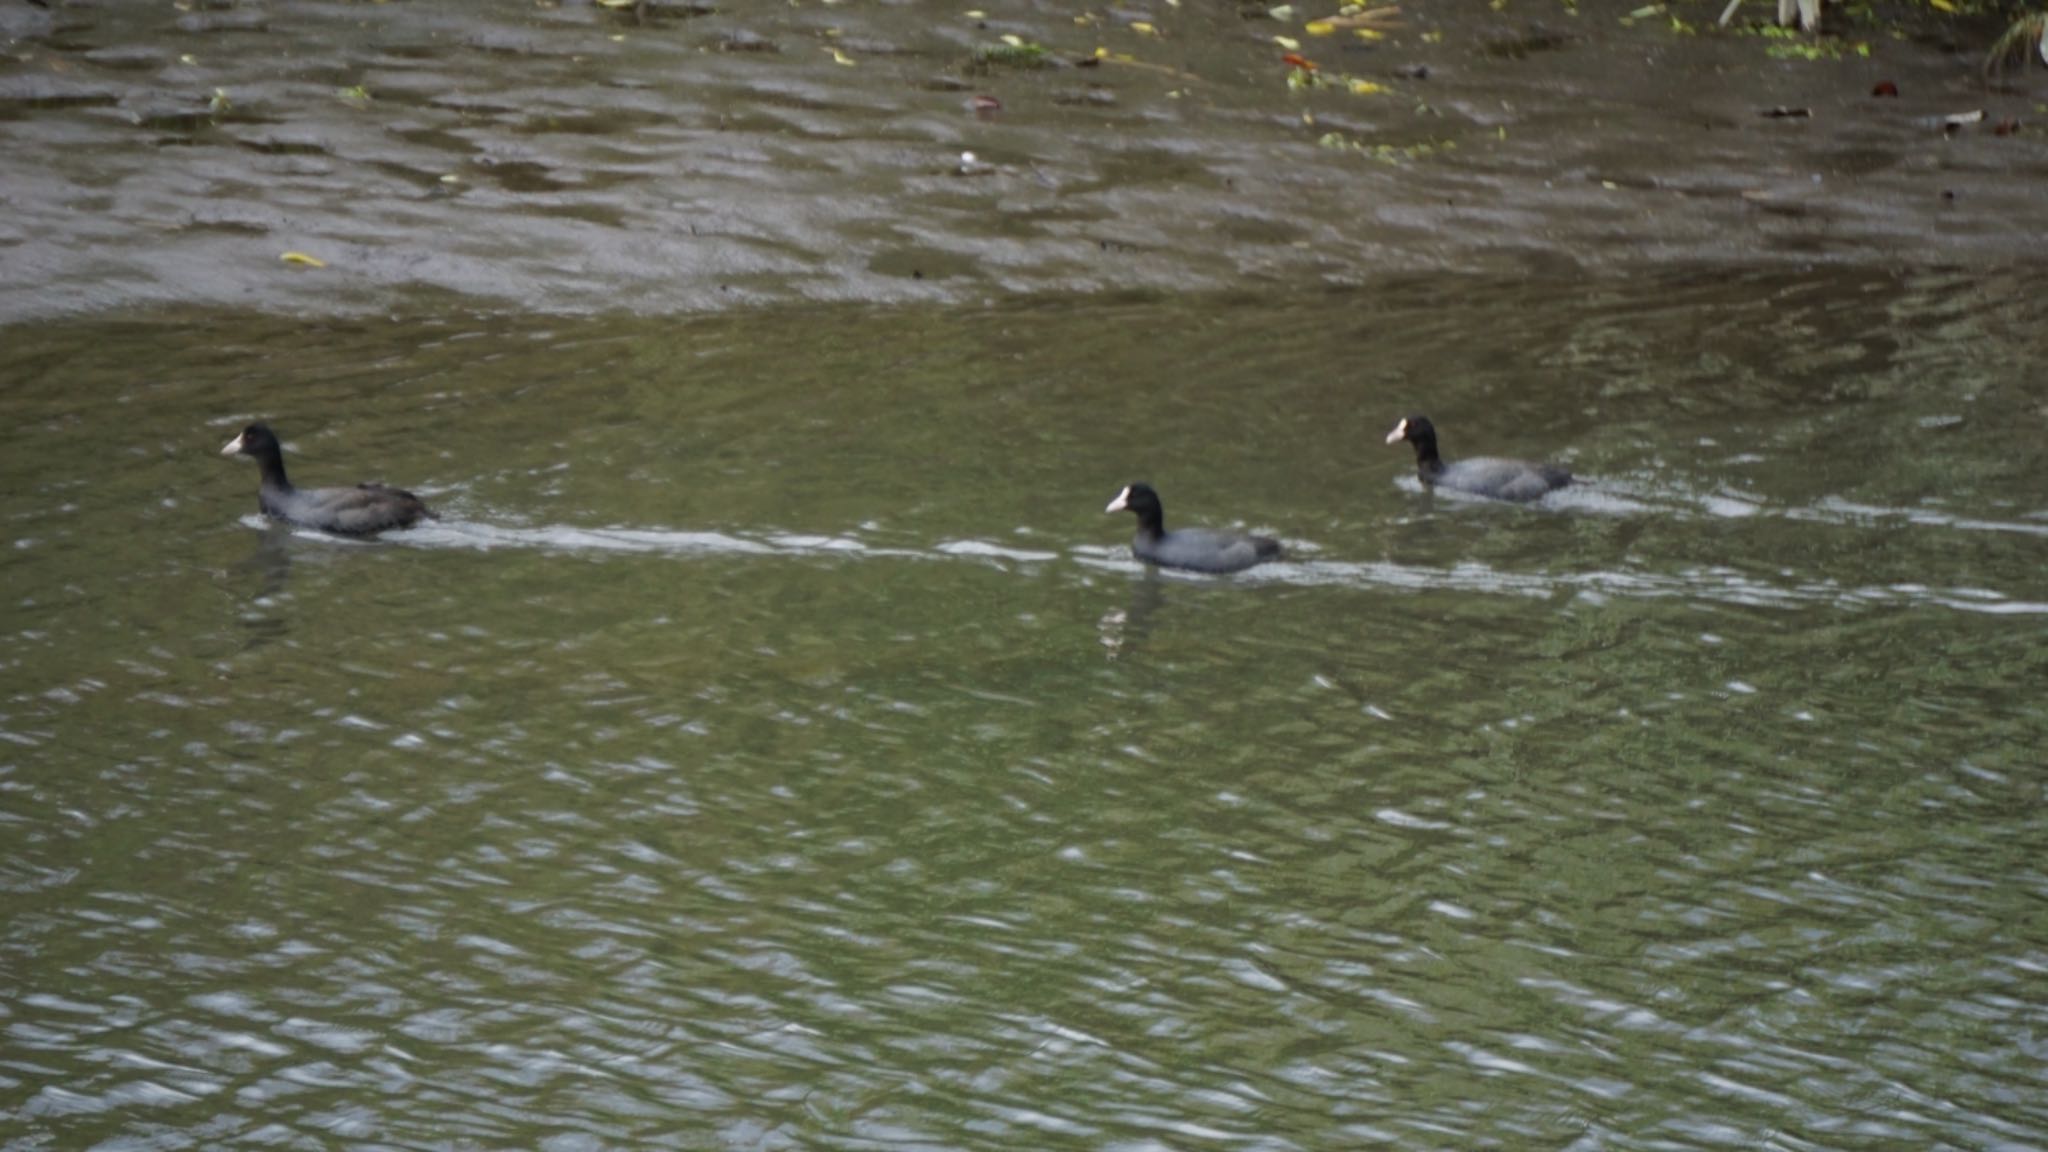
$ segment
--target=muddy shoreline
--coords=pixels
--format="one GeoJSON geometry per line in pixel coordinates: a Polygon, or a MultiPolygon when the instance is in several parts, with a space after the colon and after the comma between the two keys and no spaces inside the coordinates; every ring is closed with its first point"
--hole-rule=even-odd
{"type": "Polygon", "coordinates": [[[0,322],[189,305],[334,315],[428,307],[495,311],[680,313],[785,301],[964,302],[1020,295],[1356,285],[1395,271],[1565,275],[1679,267],[1994,267],[2048,257],[2048,72],[2036,67],[1989,88],[1977,68],[1996,27],[1918,15],[1900,31],[1849,27],[1820,45],[1833,59],[1773,59],[1766,37],[1712,28],[1720,5],[1677,3],[1641,19],[1631,4],[1412,7],[1381,40],[1305,33],[1306,10],[1279,21],[1253,7],[1161,3],[1108,10],[989,3],[978,18],[938,5],[652,5],[641,18],[588,3],[530,8],[337,3],[10,6],[0,10],[0,322]],[[1291,90],[1279,36],[1317,63],[1323,86],[1291,90]],[[975,62],[1006,37],[1046,49],[1041,61],[975,62]],[[1944,132],[1941,117],[1978,109],[1984,120],[1944,132]]]}

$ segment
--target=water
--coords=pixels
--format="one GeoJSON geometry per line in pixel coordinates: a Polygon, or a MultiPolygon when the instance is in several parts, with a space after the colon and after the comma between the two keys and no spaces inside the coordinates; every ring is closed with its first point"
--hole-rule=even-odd
{"type": "Polygon", "coordinates": [[[366,1146],[424,1148],[2022,1148],[2048,1141],[2042,787],[2048,593],[2039,277],[1714,275],[1525,283],[1424,277],[1358,293],[1128,299],[975,309],[785,309],[698,319],[280,321],[219,313],[11,329],[0,343],[0,820],[0,1145],[8,1149],[366,1146]],[[371,545],[264,527],[255,517],[254,469],[214,451],[256,415],[278,426],[302,484],[385,478],[428,495],[442,523],[371,545]],[[1436,418],[1448,453],[1555,454],[1595,483],[1537,510],[1428,499],[1383,432],[1413,410],[1436,418]],[[1294,558],[1235,580],[1153,577],[1128,561],[1129,519],[1099,509],[1131,479],[1159,485],[1171,523],[1237,524],[1283,535],[1294,558]]]}

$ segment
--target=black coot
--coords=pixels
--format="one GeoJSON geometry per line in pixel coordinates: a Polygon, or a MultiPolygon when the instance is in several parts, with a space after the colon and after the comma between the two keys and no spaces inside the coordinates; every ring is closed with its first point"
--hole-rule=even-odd
{"type": "Polygon", "coordinates": [[[1435,430],[1428,418],[1417,415],[1402,419],[1385,438],[1389,446],[1406,440],[1415,446],[1418,475],[1424,484],[1493,499],[1523,502],[1532,501],[1573,482],[1570,472],[1559,466],[1514,459],[1478,457],[1445,464],[1439,454],[1435,430]]]}
{"type": "Polygon", "coordinates": [[[301,526],[344,535],[370,535],[389,529],[410,527],[423,517],[435,518],[422,501],[409,492],[379,484],[366,483],[351,487],[296,489],[287,478],[278,439],[265,423],[251,424],[221,450],[224,456],[246,455],[256,459],[262,472],[258,503],[263,514],[301,526]]]}
{"type": "Polygon", "coordinates": [[[1281,544],[1272,538],[1189,529],[1166,532],[1163,525],[1163,505],[1151,485],[1141,482],[1126,486],[1104,510],[1109,513],[1127,509],[1136,515],[1140,524],[1132,545],[1135,555],[1144,562],[1165,567],[1220,574],[1240,571],[1281,555],[1281,544]]]}

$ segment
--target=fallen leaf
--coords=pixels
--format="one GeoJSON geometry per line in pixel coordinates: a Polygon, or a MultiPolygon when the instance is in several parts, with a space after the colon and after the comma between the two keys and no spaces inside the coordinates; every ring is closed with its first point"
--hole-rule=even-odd
{"type": "Polygon", "coordinates": [[[1872,97],[1898,97],[1900,93],[1897,84],[1890,80],[1884,80],[1874,86],[1871,93],[1872,97]]]}
{"type": "Polygon", "coordinates": [[[2022,128],[2021,122],[2016,118],[2008,118],[1999,120],[1993,127],[1994,135],[2002,137],[2017,134],[2022,128]]]}
{"type": "Polygon", "coordinates": [[[326,268],[326,262],[318,258],[299,251],[288,251],[281,254],[280,258],[283,263],[314,268],[326,268]]]}
{"type": "Polygon", "coordinates": [[[1928,0],[1931,6],[1941,11],[1952,14],[1958,11],[1956,5],[1949,0],[1928,0]]]}
{"type": "Polygon", "coordinates": [[[1314,62],[1296,54],[1290,53],[1282,56],[1283,63],[1307,72],[1316,72],[1319,66],[1314,62]]]}
{"type": "Polygon", "coordinates": [[[1272,38],[1278,45],[1291,52],[1300,50],[1301,45],[1299,41],[1290,37],[1280,35],[1276,35],[1272,38]]]}
{"type": "Polygon", "coordinates": [[[855,66],[857,62],[841,50],[835,47],[827,47],[836,63],[845,66],[855,66]]]}
{"type": "Polygon", "coordinates": [[[1348,88],[1354,94],[1365,95],[1385,93],[1389,90],[1384,86],[1374,82],[1365,80],[1353,79],[1349,83],[1348,88]]]}
{"type": "Polygon", "coordinates": [[[1131,30],[1141,35],[1152,35],[1156,34],[1156,28],[1151,23],[1142,21],[1135,21],[1129,24],[1131,30]]]}
{"type": "Polygon", "coordinates": [[[1333,35],[1337,27],[1328,20],[1311,22],[1304,26],[1304,31],[1311,36],[1326,36],[1333,35]]]}

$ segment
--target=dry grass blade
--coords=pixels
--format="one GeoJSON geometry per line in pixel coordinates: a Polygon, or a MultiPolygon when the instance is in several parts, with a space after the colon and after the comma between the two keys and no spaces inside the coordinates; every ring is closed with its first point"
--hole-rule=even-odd
{"type": "Polygon", "coordinates": [[[1126,55],[1106,55],[1092,58],[1102,63],[1154,72],[1189,82],[1200,82],[1202,78],[1197,75],[1167,66],[1142,61],[1126,55]]]}
{"type": "Polygon", "coordinates": [[[2018,18],[1992,45],[1985,59],[1983,70],[1987,77],[2002,73],[2007,67],[2016,64],[2023,69],[2029,49],[2041,52],[2044,62],[2048,64],[2048,13],[2035,13],[2018,18]]]}
{"type": "Polygon", "coordinates": [[[1316,24],[1326,25],[1334,29],[1368,28],[1383,30],[1401,26],[1396,19],[1401,12],[1398,4],[1369,9],[1352,15],[1334,15],[1309,22],[1316,24]]]}

